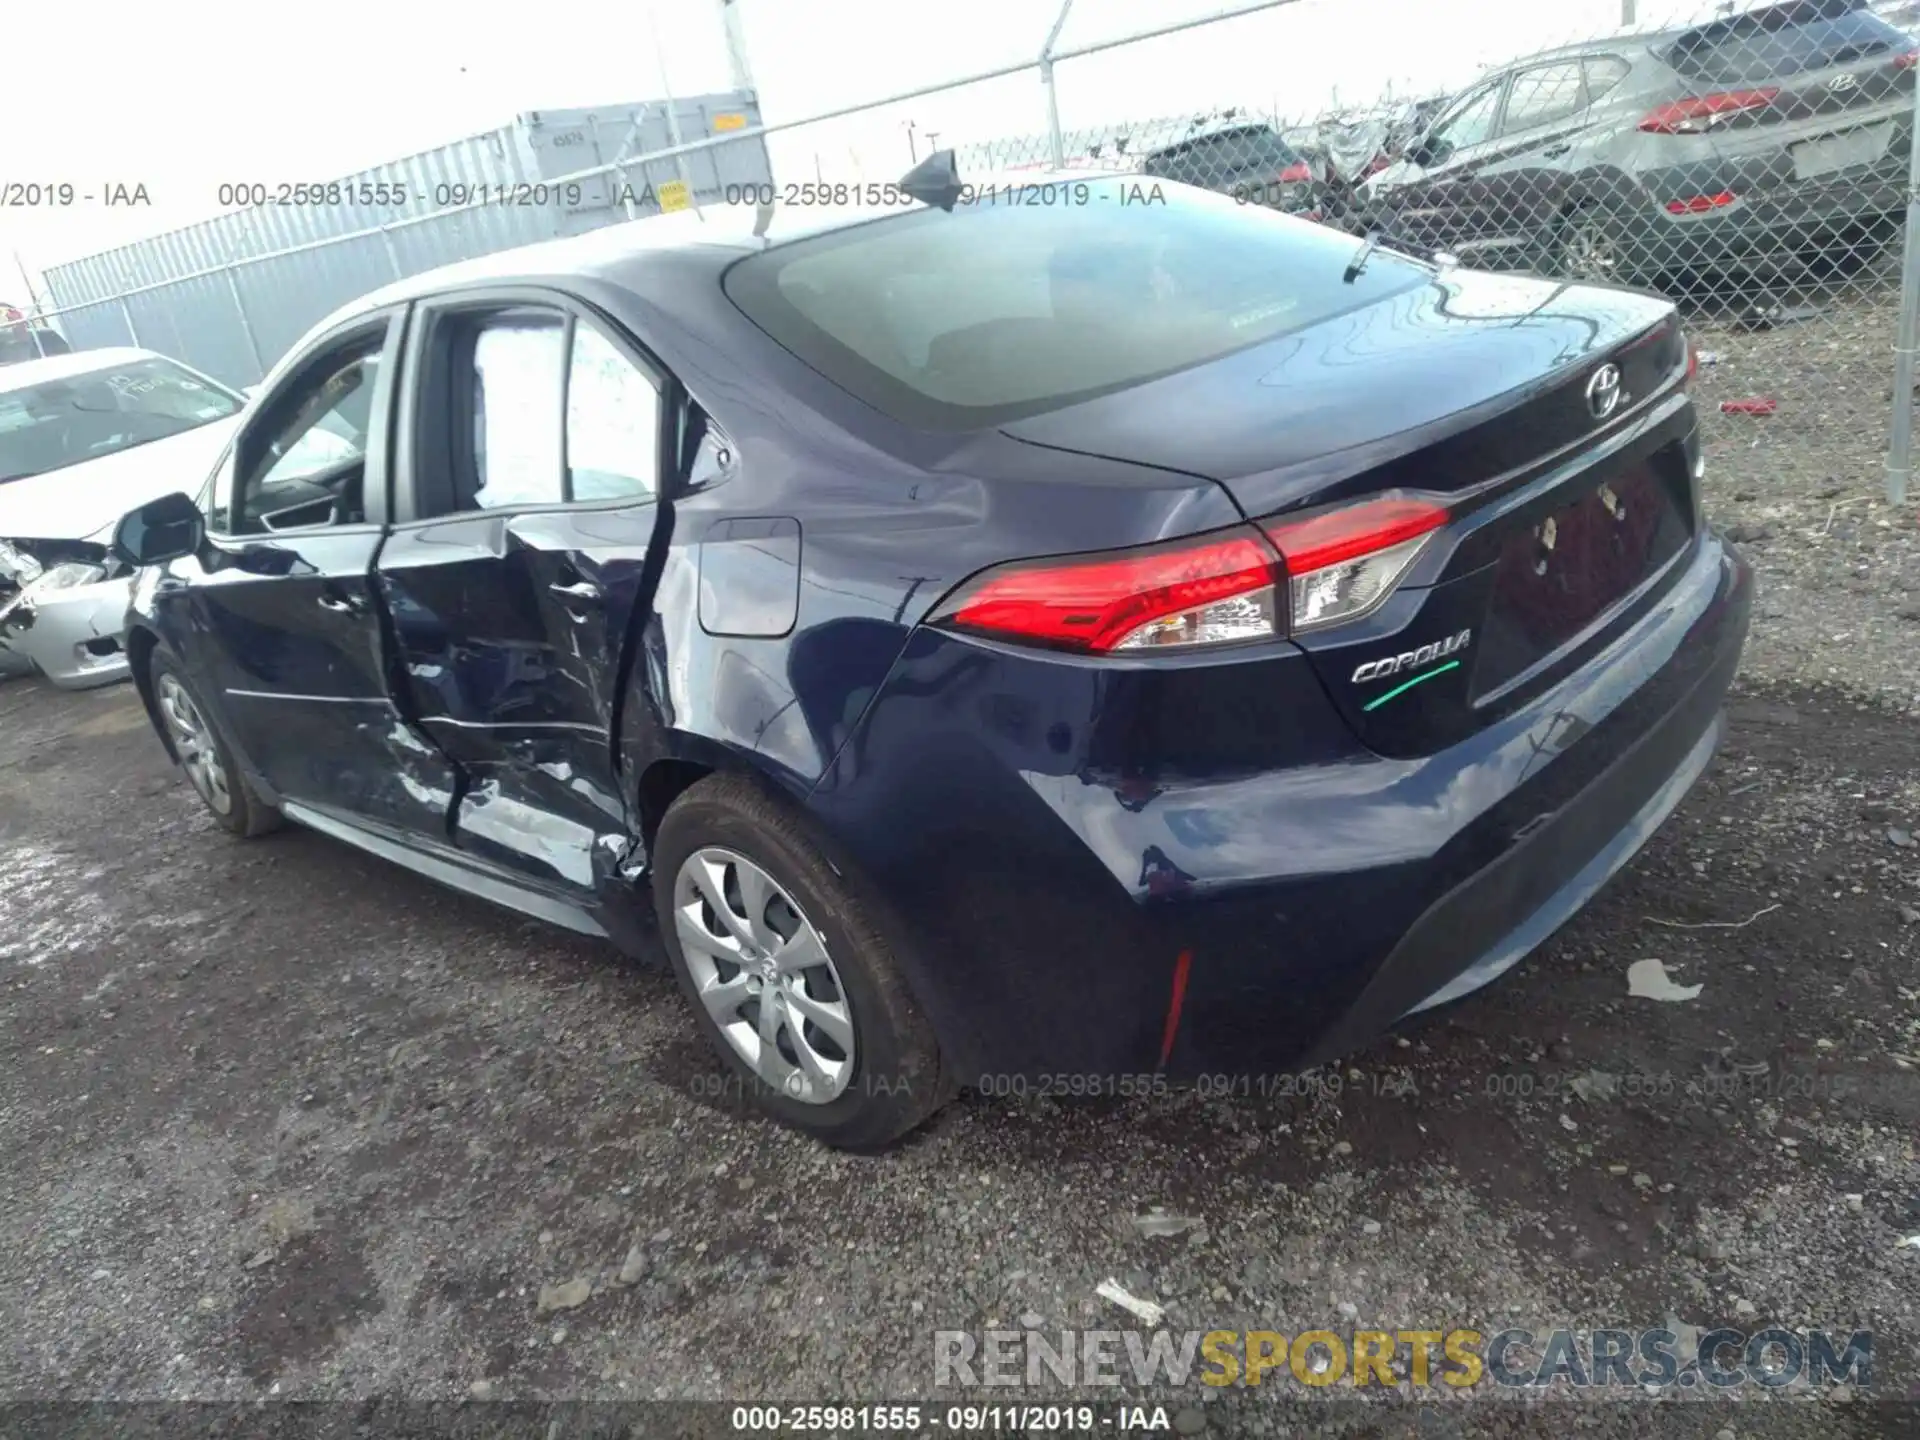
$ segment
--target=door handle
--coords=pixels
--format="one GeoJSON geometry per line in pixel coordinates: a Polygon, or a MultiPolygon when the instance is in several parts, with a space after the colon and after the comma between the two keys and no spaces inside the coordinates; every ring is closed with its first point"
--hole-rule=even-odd
{"type": "Polygon", "coordinates": [[[572,584],[555,583],[549,586],[549,591],[570,605],[582,608],[596,608],[602,604],[604,597],[602,590],[591,582],[580,581],[572,584]]]}
{"type": "Polygon", "coordinates": [[[338,613],[347,614],[358,614],[358,607],[352,599],[342,596],[324,593],[318,597],[316,602],[321,608],[338,613]]]}
{"type": "Polygon", "coordinates": [[[1570,144],[1560,144],[1549,148],[1542,152],[1542,159],[1558,159],[1569,153],[1572,147],[1570,144]]]}

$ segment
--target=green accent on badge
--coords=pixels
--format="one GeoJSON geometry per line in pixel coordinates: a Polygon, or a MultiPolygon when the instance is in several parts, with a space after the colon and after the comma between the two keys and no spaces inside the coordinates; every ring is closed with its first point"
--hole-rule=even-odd
{"type": "Polygon", "coordinates": [[[1449,671],[1460,668],[1461,662],[1454,660],[1414,677],[1366,704],[1363,708],[1363,712],[1371,712],[1416,686],[1449,671]]]}

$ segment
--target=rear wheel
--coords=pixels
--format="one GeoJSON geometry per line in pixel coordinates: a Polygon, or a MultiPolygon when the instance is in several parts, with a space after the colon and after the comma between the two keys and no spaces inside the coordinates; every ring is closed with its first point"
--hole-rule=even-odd
{"type": "Polygon", "coordinates": [[[236,763],[229,749],[206,720],[204,710],[188,683],[164,655],[155,655],[149,672],[157,711],[180,766],[210,814],[224,827],[242,837],[256,837],[278,828],[283,822],[280,812],[258,796],[236,763]]]}
{"type": "Polygon", "coordinates": [[[1626,280],[1624,256],[1618,235],[1600,210],[1584,207],[1562,217],[1553,248],[1553,269],[1557,276],[1572,280],[1622,283],[1626,280]]]}
{"type": "Polygon", "coordinates": [[[692,786],[667,811],[654,841],[653,891],[665,944],[699,1026],[742,1087],[771,1116],[838,1149],[881,1149],[919,1125],[952,1095],[931,1029],[904,984],[892,944],[882,935],[871,905],[843,873],[826,861],[803,818],[744,776],[715,775],[692,786]]]}

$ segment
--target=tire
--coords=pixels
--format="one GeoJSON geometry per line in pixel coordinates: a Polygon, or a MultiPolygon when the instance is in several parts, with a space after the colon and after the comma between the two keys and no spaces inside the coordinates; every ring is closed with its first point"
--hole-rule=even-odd
{"type": "Polygon", "coordinates": [[[883,1149],[914,1130],[957,1091],[945,1073],[932,1029],[911,995],[896,959],[898,945],[884,934],[872,902],[849,871],[832,865],[804,817],[748,777],[720,773],[695,783],[670,806],[654,837],[652,889],[663,941],[697,1024],[740,1086],[767,1115],[834,1148],[858,1152],[883,1149]],[[789,956],[821,955],[826,965],[782,973],[772,956],[783,944],[789,956]],[[729,908],[725,919],[713,908],[716,889],[729,908]],[[719,958],[729,945],[747,964],[719,958]],[[721,992],[718,1005],[711,1008],[703,993],[721,992]],[[741,1046],[761,1051],[758,1068],[741,1046]],[[850,1050],[836,1038],[835,1030],[851,1036],[850,1050]],[[771,1053],[763,1037],[773,1030],[771,1053]]]}
{"type": "Polygon", "coordinates": [[[163,652],[156,652],[150,663],[149,674],[157,721],[196,794],[216,821],[239,837],[254,838],[277,830],[285,823],[280,811],[261,798],[243,774],[227,744],[206,720],[206,708],[174,662],[163,652]]]}

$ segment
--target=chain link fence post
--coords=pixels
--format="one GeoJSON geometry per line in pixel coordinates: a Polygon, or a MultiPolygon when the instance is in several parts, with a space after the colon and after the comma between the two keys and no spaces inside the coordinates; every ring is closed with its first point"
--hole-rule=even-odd
{"type": "Polygon", "coordinates": [[[229,266],[224,270],[227,284],[256,373],[256,379],[265,375],[265,365],[242,293],[237,283],[237,275],[234,267],[229,266]]]}
{"type": "Polygon", "coordinates": [[[1912,461],[1916,348],[1920,348],[1920,84],[1916,84],[1913,129],[1909,147],[1909,171],[1904,251],[1901,272],[1901,299],[1896,343],[1892,417],[1886,480],[1886,498],[1891,505],[1903,505],[1907,499],[1912,461]]]}
{"type": "Polygon", "coordinates": [[[1047,37],[1039,59],[1040,76],[1046,92],[1048,111],[1048,128],[1051,162],[1054,169],[1063,169],[1065,164],[1064,145],[1059,112],[1053,52],[1072,8],[1073,0],[1062,0],[1061,6],[1047,37]]]}
{"type": "Polygon", "coordinates": [[[140,337],[133,319],[127,297],[124,293],[117,297],[122,317],[128,333],[130,346],[140,347],[140,337]]]}

